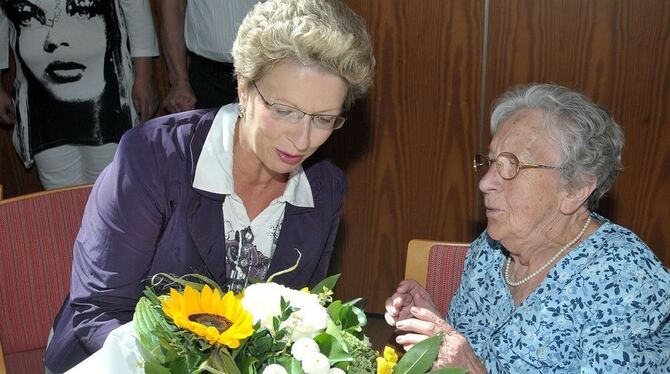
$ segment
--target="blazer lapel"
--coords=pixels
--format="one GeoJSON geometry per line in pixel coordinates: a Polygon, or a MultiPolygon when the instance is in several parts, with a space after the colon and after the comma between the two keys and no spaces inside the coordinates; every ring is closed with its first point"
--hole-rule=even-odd
{"type": "Polygon", "coordinates": [[[322,237],[323,225],[319,224],[318,215],[316,209],[299,207],[287,204],[282,228],[267,276],[294,266],[298,258],[298,250],[302,255],[297,269],[277,277],[274,281],[293,287],[301,287],[306,286],[311,277],[310,273],[304,270],[314,268],[313,264],[318,263],[322,244],[318,239],[322,237]]]}
{"type": "Polygon", "coordinates": [[[213,199],[196,193],[197,197],[194,200],[191,214],[188,221],[189,230],[194,244],[203,261],[204,265],[217,283],[224,286],[226,277],[225,246],[224,226],[222,208],[222,201],[218,199],[213,199]]]}
{"type": "MultiPolygon", "coordinates": [[[[188,218],[188,228],[195,246],[210,274],[218,284],[225,285],[226,274],[225,249],[225,238],[222,205],[225,196],[201,190],[194,189],[191,212],[188,218]]],[[[190,182],[193,183],[197,164],[208,133],[218,110],[193,112],[201,115],[190,143],[190,162],[189,166],[190,182]]]]}

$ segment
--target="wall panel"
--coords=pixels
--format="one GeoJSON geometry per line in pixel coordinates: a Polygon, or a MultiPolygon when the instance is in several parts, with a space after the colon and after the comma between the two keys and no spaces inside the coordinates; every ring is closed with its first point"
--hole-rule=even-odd
{"type": "MultiPolygon", "coordinates": [[[[487,125],[481,128],[479,115],[482,78],[485,0],[346,0],[366,20],[371,31],[378,65],[373,89],[348,113],[349,121],[324,145],[323,153],[344,168],[350,182],[331,271],[344,273],[337,291],[340,298],[367,297],[370,311],[382,312],[383,302],[403,276],[406,245],[411,238],[469,241],[479,232],[485,220],[477,204],[479,196],[471,167],[471,156],[489,141],[487,125]]],[[[514,84],[536,81],[550,81],[580,89],[611,109],[628,136],[623,162],[626,168],[600,210],[616,221],[635,230],[670,265],[670,219],[665,212],[670,206],[670,183],[667,168],[670,163],[670,14],[670,3],[666,0],[490,0],[485,108],[490,108],[493,98],[514,84]]],[[[9,130],[0,128],[0,183],[5,185],[5,194],[12,196],[40,189],[35,171],[26,172],[11,147],[9,130]]],[[[169,86],[161,58],[154,63],[158,88],[163,97],[169,86]]],[[[9,88],[8,74],[3,74],[3,86],[9,88]]]]}
{"type": "MultiPolygon", "coordinates": [[[[670,2],[663,0],[634,1],[582,0],[559,1],[545,0],[508,0],[504,1],[491,1],[489,58],[487,84],[487,108],[493,98],[512,85],[528,82],[553,82],[584,91],[597,102],[609,108],[624,130],[626,138],[623,159],[625,169],[599,209],[604,215],[638,233],[666,264],[670,264],[670,219],[667,214],[670,204],[670,174],[667,169],[670,164],[670,64],[670,2]]],[[[488,140],[488,129],[484,129],[488,140]]]]}
{"type": "Polygon", "coordinates": [[[350,114],[351,119],[329,142],[325,150],[347,173],[349,186],[344,208],[344,216],[333,266],[334,271],[343,273],[337,291],[344,298],[363,296],[368,299],[370,311],[382,312],[384,299],[390,295],[399,281],[403,278],[406,246],[411,238],[436,238],[467,241],[473,237],[476,211],[476,188],[469,162],[476,149],[478,114],[483,8],[481,3],[467,0],[423,0],[397,1],[348,1],[350,5],[367,20],[372,35],[377,63],[377,76],[367,101],[360,103],[350,114]]]}

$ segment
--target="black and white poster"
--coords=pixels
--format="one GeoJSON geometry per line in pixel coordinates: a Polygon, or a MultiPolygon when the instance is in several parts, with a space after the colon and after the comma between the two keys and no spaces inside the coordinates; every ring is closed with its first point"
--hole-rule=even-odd
{"type": "Polygon", "coordinates": [[[13,96],[17,107],[17,123],[14,142],[27,164],[31,162],[31,155],[50,148],[65,144],[98,145],[119,141],[122,134],[136,123],[137,116],[133,109],[131,95],[132,81],[132,63],[125,24],[117,2],[108,0],[0,0],[0,6],[10,25],[10,43],[14,52],[17,72],[13,96]]]}

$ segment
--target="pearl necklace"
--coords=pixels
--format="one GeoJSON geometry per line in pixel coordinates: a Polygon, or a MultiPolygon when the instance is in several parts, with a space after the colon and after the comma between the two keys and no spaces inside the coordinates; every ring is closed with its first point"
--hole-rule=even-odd
{"type": "Polygon", "coordinates": [[[509,273],[511,261],[511,256],[507,258],[504,271],[504,280],[506,284],[512,287],[517,287],[526,283],[546,269],[549,266],[562,255],[563,252],[570,247],[580,239],[586,230],[588,226],[591,221],[591,217],[589,216],[580,231],[575,238],[565,245],[548,261],[541,267],[531,274],[520,280],[515,282],[510,280],[509,273]]]}

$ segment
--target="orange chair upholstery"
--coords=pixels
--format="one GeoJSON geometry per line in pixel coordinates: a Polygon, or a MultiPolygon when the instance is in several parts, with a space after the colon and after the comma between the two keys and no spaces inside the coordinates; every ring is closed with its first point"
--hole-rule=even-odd
{"type": "Polygon", "coordinates": [[[453,243],[414,239],[409,242],[408,246],[405,279],[414,279],[425,287],[443,316],[447,313],[451,300],[459,287],[464,267],[465,258],[470,245],[469,243],[453,243]]]}
{"type": "Polygon", "coordinates": [[[48,335],[53,321],[69,288],[73,244],[79,229],[83,213],[92,185],[74,187],[37,193],[0,201],[0,283],[0,341],[7,373],[45,373],[43,360],[48,335]]]}

